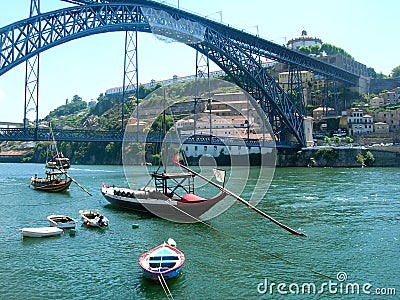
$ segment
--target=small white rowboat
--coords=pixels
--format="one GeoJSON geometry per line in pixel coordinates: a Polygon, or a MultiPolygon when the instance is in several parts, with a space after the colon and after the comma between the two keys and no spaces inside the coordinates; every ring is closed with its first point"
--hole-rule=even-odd
{"type": "Polygon", "coordinates": [[[60,235],[63,233],[63,230],[59,228],[55,227],[40,227],[36,228],[24,228],[20,229],[20,231],[23,237],[47,237],[51,236],[60,235]]]}

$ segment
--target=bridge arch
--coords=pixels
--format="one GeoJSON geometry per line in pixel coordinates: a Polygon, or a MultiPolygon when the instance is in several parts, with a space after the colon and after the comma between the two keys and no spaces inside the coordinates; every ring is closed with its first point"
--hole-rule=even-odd
{"type": "MultiPolygon", "coordinates": [[[[130,4],[95,4],[70,7],[46,13],[14,23],[0,29],[0,76],[19,64],[36,55],[51,48],[70,41],[95,34],[120,31],[137,31],[150,33],[154,31],[143,11],[147,9],[167,13],[173,21],[186,20],[200,25],[204,29],[203,36],[198,40],[186,44],[208,57],[224,70],[235,82],[239,86],[253,96],[266,114],[274,132],[276,142],[278,146],[288,139],[289,134],[300,145],[305,145],[305,139],[303,129],[303,116],[296,105],[286,93],[279,87],[262,66],[259,59],[262,45],[253,44],[254,37],[248,34],[224,25],[178,9],[158,3],[143,0],[130,4]]],[[[178,28],[184,36],[193,34],[190,28],[178,28]]],[[[166,29],[171,24],[163,24],[166,29]]]]}

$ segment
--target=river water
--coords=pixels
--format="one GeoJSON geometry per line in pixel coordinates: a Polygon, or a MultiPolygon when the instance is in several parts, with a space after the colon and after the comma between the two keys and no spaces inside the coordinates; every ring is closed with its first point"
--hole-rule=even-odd
{"type": "MultiPolygon", "coordinates": [[[[143,278],[137,260],[141,254],[171,237],[175,239],[178,248],[185,253],[186,261],[181,276],[168,282],[173,299],[323,299],[330,298],[353,299],[398,299],[400,292],[400,171],[394,168],[277,168],[270,188],[257,207],[284,223],[307,234],[307,238],[294,236],[252,211],[239,202],[217,217],[204,223],[180,224],[147,215],[117,209],[109,205],[100,195],[101,183],[125,185],[124,172],[122,166],[74,166],[69,172],[78,182],[92,193],[92,197],[86,194],[76,185],[72,185],[69,192],[61,194],[42,193],[28,188],[31,175],[43,173],[43,164],[0,164],[0,299],[168,299],[161,286],[143,278]],[[18,229],[25,227],[47,226],[46,216],[55,213],[66,214],[78,219],[78,209],[99,208],[110,220],[110,227],[104,230],[88,229],[79,225],[75,237],[68,234],[51,238],[22,238],[18,229]],[[133,229],[132,224],[139,224],[139,228],[133,229]]],[[[139,184],[147,182],[138,176],[139,184]]],[[[138,175],[143,171],[143,167],[138,167],[138,175]]]]}

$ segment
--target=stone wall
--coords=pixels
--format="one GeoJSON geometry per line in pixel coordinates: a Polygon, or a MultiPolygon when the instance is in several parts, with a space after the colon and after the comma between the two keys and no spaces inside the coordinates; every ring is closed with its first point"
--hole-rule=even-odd
{"type": "Polygon", "coordinates": [[[400,77],[396,77],[398,78],[382,79],[371,79],[370,86],[370,93],[378,94],[384,90],[390,90],[400,86],[400,77]]]}
{"type": "Polygon", "coordinates": [[[361,153],[364,157],[369,150],[373,155],[375,159],[371,166],[392,167],[400,167],[400,151],[387,149],[381,146],[381,149],[373,149],[345,148],[347,149],[339,148],[330,148],[310,149],[298,151],[288,150],[281,151],[278,153],[277,164],[278,167],[361,167],[361,163],[356,159],[357,153],[361,153]]]}

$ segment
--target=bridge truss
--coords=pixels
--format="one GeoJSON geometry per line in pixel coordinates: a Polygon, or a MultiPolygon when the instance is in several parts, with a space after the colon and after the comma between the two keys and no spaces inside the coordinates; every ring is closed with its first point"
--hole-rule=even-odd
{"type": "MultiPolygon", "coordinates": [[[[266,114],[274,132],[275,140],[278,147],[293,139],[300,146],[306,145],[303,127],[304,111],[301,104],[285,93],[263,67],[260,61],[267,58],[286,63],[295,68],[307,69],[336,80],[356,85],[358,79],[357,75],[250,34],[228,26],[170,6],[146,0],[109,1],[93,0],[66,0],[80,5],[32,16],[27,19],[11,24],[0,29],[0,76],[19,64],[30,59],[51,48],[76,39],[95,34],[113,31],[135,31],[159,34],[182,41],[215,62],[240,87],[251,94],[266,114]],[[194,26],[185,27],[180,25],[182,20],[194,26]],[[193,32],[193,27],[200,28],[199,32],[193,32]],[[169,18],[167,23],[165,17],[169,18]]],[[[0,139],[7,139],[0,134],[0,139]]]]}

